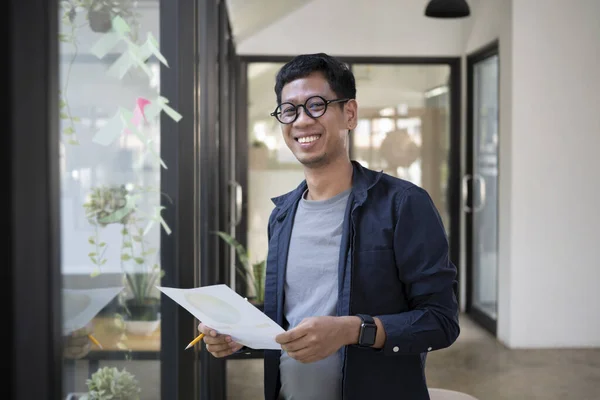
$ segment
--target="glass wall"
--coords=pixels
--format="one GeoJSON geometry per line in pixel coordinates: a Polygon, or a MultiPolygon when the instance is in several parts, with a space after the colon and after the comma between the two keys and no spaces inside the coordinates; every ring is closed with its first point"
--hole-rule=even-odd
{"type": "Polygon", "coordinates": [[[449,89],[450,67],[446,65],[382,65],[354,64],[352,68],[355,75],[359,108],[359,123],[353,134],[352,157],[367,167],[376,170],[381,170],[393,176],[408,180],[427,190],[431,196],[441,215],[448,231],[450,227],[450,213],[448,201],[449,154],[450,148],[450,118],[449,89]]]}
{"type": "Polygon", "coordinates": [[[63,376],[65,397],[103,389],[112,381],[123,382],[123,393],[140,393],[141,399],[161,399],[160,377],[161,323],[159,286],[164,272],[161,263],[161,229],[168,234],[171,230],[162,217],[161,198],[161,169],[168,167],[160,155],[161,135],[160,122],[162,113],[177,123],[182,117],[160,93],[160,70],[169,63],[160,52],[159,1],[123,1],[112,4],[82,0],[61,2],[59,19],[60,41],[60,190],[64,366],[63,376]]]}
{"type": "Polygon", "coordinates": [[[253,261],[259,261],[267,257],[267,228],[269,216],[273,208],[271,199],[295,188],[304,178],[303,169],[285,143],[282,136],[280,125],[277,120],[269,115],[277,106],[274,88],[276,75],[283,63],[249,63],[247,68],[248,84],[248,113],[247,117],[249,144],[248,157],[248,249],[253,261]]]}

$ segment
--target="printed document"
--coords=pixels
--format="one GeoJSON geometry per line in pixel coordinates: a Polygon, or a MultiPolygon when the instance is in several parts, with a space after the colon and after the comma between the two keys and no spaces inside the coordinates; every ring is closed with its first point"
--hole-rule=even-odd
{"type": "Polygon", "coordinates": [[[189,289],[182,289],[156,286],[157,288],[184,308],[199,320],[219,333],[231,336],[233,340],[250,348],[257,349],[268,349],[281,350],[281,346],[275,341],[275,337],[285,330],[261,311],[226,285],[221,284],[189,289]]]}

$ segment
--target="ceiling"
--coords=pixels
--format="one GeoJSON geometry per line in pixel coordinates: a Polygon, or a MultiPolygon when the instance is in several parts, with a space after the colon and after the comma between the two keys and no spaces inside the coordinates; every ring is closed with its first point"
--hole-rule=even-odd
{"type": "Polygon", "coordinates": [[[227,7],[233,34],[237,44],[263,29],[270,24],[293,12],[311,2],[313,0],[279,0],[275,1],[271,0],[225,0],[227,7]]]}
{"type": "MultiPolygon", "coordinates": [[[[257,33],[288,15],[292,13],[314,1],[327,1],[325,0],[224,0],[227,8],[233,34],[237,44],[242,42],[257,33]]],[[[410,14],[419,13],[414,15],[409,15],[407,19],[419,19],[423,17],[424,7],[427,3],[427,0],[419,0],[423,5],[423,7],[414,7],[415,0],[393,0],[400,4],[406,4],[405,11],[410,14]]],[[[480,0],[468,0],[472,15],[476,12],[480,0]]],[[[364,0],[347,0],[348,7],[354,7],[351,3],[364,0]]],[[[372,7],[376,9],[378,0],[371,0],[372,7]]],[[[379,8],[384,8],[382,3],[379,8]]],[[[378,29],[376,26],[372,29],[378,29]]]]}

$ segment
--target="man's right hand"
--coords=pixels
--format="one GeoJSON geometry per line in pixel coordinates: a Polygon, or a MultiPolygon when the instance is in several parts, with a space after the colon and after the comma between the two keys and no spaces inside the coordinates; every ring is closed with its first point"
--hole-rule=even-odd
{"type": "Polygon", "coordinates": [[[216,331],[200,322],[198,330],[205,335],[203,339],[206,345],[206,349],[215,357],[220,358],[228,356],[240,350],[244,346],[232,340],[231,336],[218,334],[216,331]]]}

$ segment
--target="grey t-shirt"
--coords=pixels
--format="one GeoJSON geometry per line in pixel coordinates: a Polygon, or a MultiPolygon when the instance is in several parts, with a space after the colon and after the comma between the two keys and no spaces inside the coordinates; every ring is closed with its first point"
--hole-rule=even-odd
{"type": "MultiPolygon", "coordinates": [[[[338,296],[338,263],[344,217],[350,189],[322,202],[306,200],[304,195],[299,203],[294,222],[288,256],[284,292],[285,296],[284,314],[287,325],[283,328],[290,329],[296,326],[305,318],[315,316],[335,316],[338,296]]],[[[280,359],[281,398],[287,400],[332,400],[341,399],[341,351],[317,362],[305,364],[297,361],[288,356],[283,350],[280,359]]]]}

